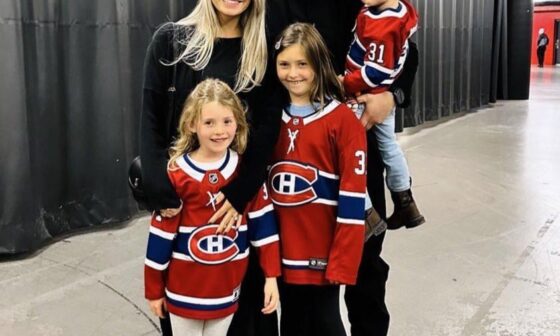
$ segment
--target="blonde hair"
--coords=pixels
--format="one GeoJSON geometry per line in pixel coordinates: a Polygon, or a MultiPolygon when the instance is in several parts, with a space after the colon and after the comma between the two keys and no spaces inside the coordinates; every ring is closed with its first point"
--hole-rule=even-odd
{"type": "MultiPolygon", "coordinates": [[[[249,91],[256,86],[260,85],[265,75],[268,57],[265,30],[265,0],[251,0],[249,6],[241,15],[239,23],[242,31],[241,51],[242,53],[234,87],[235,92],[249,91]]],[[[219,19],[211,0],[199,0],[191,14],[177,22],[178,26],[185,30],[178,42],[184,46],[184,50],[172,64],[183,61],[197,71],[201,70],[207,66],[213,52],[213,48],[220,29],[219,19]]]]}
{"type": "Polygon", "coordinates": [[[315,79],[311,91],[310,98],[311,102],[319,102],[322,108],[326,101],[332,99],[337,99],[342,102],[344,96],[342,87],[338,79],[331,61],[331,55],[321,35],[313,25],[306,23],[293,23],[283,30],[275,44],[276,53],[274,59],[276,63],[279,54],[287,48],[297,44],[301,46],[304,51],[306,57],[315,73],[315,79]]]}
{"type": "Polygon", "coordinates": [[[230,87],[225,83],[216,79],[206,79],[197,85],[188,97],[183,108],[178,127],[178,136],[169,150],[170,159],[168,164],[168,168],[174,167],[176,160],[186,153],[190,152],[196,149],[200,146],[196,133],[191,130],[201,118],[202,109],[204,105],[212,102],[216,102],[232,110],[237,126],[236,135],[230,147],[241,155],[246,148],[249,129],[245,116],[246,112],[240,100],[230,87]]]}

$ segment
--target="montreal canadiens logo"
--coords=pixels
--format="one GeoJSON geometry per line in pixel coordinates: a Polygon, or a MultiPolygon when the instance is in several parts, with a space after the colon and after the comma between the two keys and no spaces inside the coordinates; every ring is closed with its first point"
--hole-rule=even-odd
{"type": "Polygon", "coordinates": [[[295,206],[309,203],[318,198],[312,186],[318,179],[318,172],[316,168],[298,163],[294,162],[283,161],[277,163],[271,167],[269,176],[271,188],[271,198],[275,204],[283,206],[295,206]]]}
{"type": "Polygon", "coordinates": [[[188,242],[188,247],[190,255],[194,260],[200,263],[212,265],[224,263],[236,257],[240,251],[235,241],[238,235],[237,230],[231,230],[227,233],[222,235],[216,235],[215,232],[219,225],[213,224],[200,227],[193,231],[190,236],[188,242]]]}

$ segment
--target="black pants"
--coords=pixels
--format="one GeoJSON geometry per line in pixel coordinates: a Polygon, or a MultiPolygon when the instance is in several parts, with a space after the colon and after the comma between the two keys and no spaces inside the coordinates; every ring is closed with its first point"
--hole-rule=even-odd
{"type": "MultiPolygon", "coordinates": [[[[389,267],[380,256],[385,233],[379,236],[372,236],[365,245],[359,269],[356,286],[346,286],[345,300],[348,311],[348,317],[351,324],[351,336],[387,336],[390,316],[385,303],[385,287],[388,277],[389,267]]],[[[384,191],[384,181],[383,176],[384,166],[377,145],[374,133],[370,130],[367,134],[368,146],[368,169],[367,182],[369,195],[371,196],[373,205],[379,214],[385,218],[386,214],[384,191]]]]}
{"type": "Polygon", "coordinates": [[[537,50],[538,63],[540,67],[542,67],[544,63],[544,59],[546,48],[545,46],[541,46],[543,47],[538,47],[537,50]]]}
{"type": "Polygon", "coordinates": [[[384,238],[384,234],[371,237],[365,245],[356,285],[346,287],[345,300],[348,311],[348,317],[351,324],[351,336],[386,336],[388,332],[389,322],[390,317],[385,302],[385,286],[388,276],[389,267],[379,255],[381,251],[381,246],[384,238]]]}
{"type": "Polygon", "coordinates": [[[282,305],[280,328],[281,336],[344,336],[346,335],[340,314],[339,299],[340,286],[294,285],[281,283],[280,288],[281,301],[282,305]]]}
{"type": "Polygon", "coordinates": [[[242,284],[239,301],[239,307],[233,318],[232,322],[228,331],[228,336],[278,336],[278,318],[276,312],[265,316],[261,311],[264,304],[264,275],[258,263],[258,256],[254,248],[251,246],[248,269],[242,284]]]}

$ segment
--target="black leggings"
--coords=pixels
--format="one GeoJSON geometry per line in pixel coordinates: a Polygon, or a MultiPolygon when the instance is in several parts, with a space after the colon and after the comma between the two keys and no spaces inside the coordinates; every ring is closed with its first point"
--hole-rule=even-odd
{"type": "Polygon", "coordinates": [[[347,336],[340,316],[339,297],[340,286],[293,285],[282,283],[280,287],[281,297],[281,313],[280,332],[282,336],[347,336]]]}

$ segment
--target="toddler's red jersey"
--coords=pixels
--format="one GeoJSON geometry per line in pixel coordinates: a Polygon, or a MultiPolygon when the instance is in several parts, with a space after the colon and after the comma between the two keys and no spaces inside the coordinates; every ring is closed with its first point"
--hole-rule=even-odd
{"type": "Polygon", "coordinates": [[[358,93],[379,93],[387,90],[401,72],[408,52],[408,39],[417,31],[418,16],[413,6],[407,0],[400,0],[397,9],[391,8],[379,11],[376,7],[364,7],[358,15],[354,32],[354,40],[351,45],[346,60],[346,71],[343,84],[347,95],[354,95],[358,93]]]}

